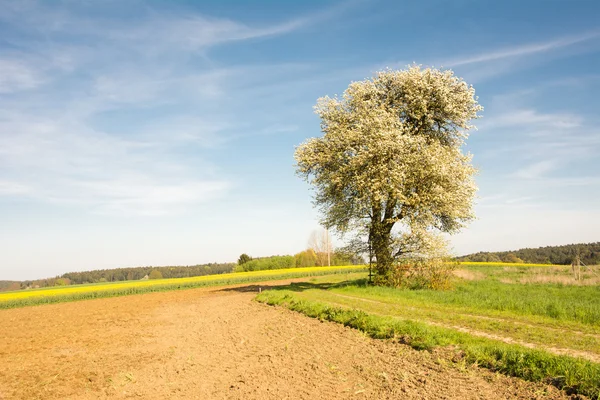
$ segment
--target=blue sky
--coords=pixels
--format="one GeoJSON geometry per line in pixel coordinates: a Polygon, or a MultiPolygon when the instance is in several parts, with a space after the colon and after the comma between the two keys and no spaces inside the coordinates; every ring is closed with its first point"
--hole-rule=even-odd
{"type": "Polygon", "coordinates": [[[0,279],[28,279],[52,276],[69,271],[144,265],[179,265],[235,260],[242,251],[255,256],[294,253],[304,249],[311,231],[318,225],[309,187],[294,175],[293,147],[310,137],[320,135],[318,119],[311,110],[318,97],[341,93],[352,80],[361,80],[386,67],[401,68],[412,63],[450,68],[474,86],[485,111],[467,145],[480,171],[475,223],[451,239],[456,254],[600,240],[600,130],[597,94],[600,88],[600,4],[596,1],[351,1],[257,2],[209,1],[0,1],[0,279]]]}

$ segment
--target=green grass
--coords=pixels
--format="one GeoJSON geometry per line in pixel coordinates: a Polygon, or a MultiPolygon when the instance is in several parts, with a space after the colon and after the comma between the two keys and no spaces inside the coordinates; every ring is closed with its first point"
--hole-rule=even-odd
{"type": "Polygon", "coordinates": [[[551,318],[556,321],[570,321],[589,326],[598,326],[600,322],[600,288],[589,286],[565,286],[542,284],[507,284],[492,280],[481,280],[457,284],[453,290],[445,291],[419,290],[398,290],[390,288],[365,286],[363,281],[337,290],[341,293],[360,293],[369,297],[389,299],[396,299],[420,304],[425,303],[456,307],[469,311],[478,312],[484,311],[492,315],[538,316],[551,318]]]}
{"type": "Polygon", "coordinates": [[[298,299],[313,301],[324,301],[331,305],[347,308],[362,309],[374,314],[383,315],[391,315],[398,318],[411,319],[441,325],[464,328],[489,335],[499,335],[516,341],[535,344],[542,346],[551,346],[596,354],[600,360],[600,335],[596,335],[592,332],[582,332],[582,328],[587,328],[576,324],[557,323],[548,319],[537,318],[533,320],[527,318],[494,315],[489,313],[472,313],[456,307],[440,307],[434,304],[419,304],[415,302],[403,302],[402,299],[370,296],[364,293],[352,293],[348,291],[308,289],[296,294],[298,299]],[[564,335],[564,331],[576,331],[580,334],[564,335]]]}
{"type": "MultiPolygon", "coordinates": [[[[425,303],[456,307],[475,312],[486,312],[493,315],[530,316],[548,317],[555,321],[575,322],[592,327],[600,327],[600,286],[579,286],[556,283],[532,283],[520,284],[517,280],[538,277],[541,272],[552,275],[570,276],[569,267],[541,267],[515,267],[504,265],[498,266],[474,267],[463,267],[463,269],[481,274],[483,279],[470,281],[458,280],[453,289],[448,291],[416,290],[399,290],[382,287],[368,287],[362,282],[357,282],[339,290],[350,292],[359,291],[363,295],[388,299],[392,298],[421,304],[425,303]],[[515,283],[505,283],[501,281],[511,280],[515,283]]],[[[597,328],[593,331],[600,332],[597,328]]]]}
{"type": "Polygon", "coordinates": [[[460,266],[473,274],[473,280],[456,279],[453,291],[407,290],[368,286],[364,278],[335,282],[320,278],[267,291],[258,296],[257,300],[274,305],[281,305],[313,317],[336,322],[362,330],[375,338],[395,338],[417,349],[431,349],[438,346],[458,346],[468,361],[510,375],[534,381],[549,382],[568,391],[600,398],[600,364],[589,360],[600,360],[600,289],[596,286],[580,286],[558,283],[518,283],[541,274],[569,275],[566,267],[514,267],[515,266],[460,266]],[[561,351],[573,356],[556,354],[561,351]]]}

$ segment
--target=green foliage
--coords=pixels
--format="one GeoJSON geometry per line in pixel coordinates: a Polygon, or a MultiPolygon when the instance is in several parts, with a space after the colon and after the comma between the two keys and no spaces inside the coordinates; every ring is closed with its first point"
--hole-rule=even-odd
{"type": "Polygon", "coordinates": [[[456,269],[457,263],[447,262],[439,258],[419,259],[410,258],[404,260],[387,271],[387,274],[376,276],[374,282],[376,285],[400,288],[442,290],[447,290],[451,287],[452,272],[456,269]]]}
{"type": "Polygon", "coordinates": [[[266,270],[283,269],[296,267],[295,259],[294,256],[272,256],[270,257],[256,258],[234,268],[236,272],[239,272],[255,271],[266,270]]]}
{"type": "Polygon", "coordinates": [[[305,250],[299,253],[294,256],[295,260],[296,267],[311,267],[317,265],[317,255],[314,250],[310,249],[305,250]]]}
{"type": "Polygon", "coordinates": [[[502,262],[509,263],[523,263],[523,260],[518,257],[513,253],[509,253],[505,255],[507,256],[502,257],[502,262]]]}
{"type": "MultiPolygon", "coordinates": [[[[365,264],[364,260],[359,256],[350,252],[336,249],[331,255],[331,265],[337,266],[350,265],[361,265],[365,264]]],[[[296,267],[308,267],[320,265],[319,256],[313,249],[309,249],[294,255],[296,267]]],[[[327,259],[326,253],[322,258],[327,259]]]]}
{"type": "Polygon", "coordinates": [[[463,256],[456,259],[460,261],[487,262],[509,262],[513,263],[522,262],[529,263],[570,265],[578,251],[579,252],[581,261],[587,265],[600,265],[600,242],[592,243],[573,244],[560,246],[551,246],[536,248],[526,248],[508,252],[481,252],[463,256]]]}
{"type": "Polygon", "coordinates": [[[65,286],[70,285],[70,280],[67,278],[57,278],[55,281],[55,286],[65,286]]]}
{"type": "Polygon", "coordinates": [[[163,279],[162,273],[159,270],[155,269],[151,271],[149,275],[149,279],[163,279]]]}
{"type": "Polygon", "coordinates": [[[341,249],[336,249],[333,253],[331,263],[333,265],[361,265],[366,263],[363,258],[355,253],[341,249]]]}
{"type": "Polygon", "coordinates": [[[252,260],[252,257],[245,253],[242,253],[238,259],[238,265],[242,265],[252,260]]]}

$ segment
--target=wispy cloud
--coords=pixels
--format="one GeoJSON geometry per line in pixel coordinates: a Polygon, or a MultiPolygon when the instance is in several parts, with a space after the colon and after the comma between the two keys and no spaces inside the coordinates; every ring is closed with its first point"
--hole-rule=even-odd
{"type": "Polygon", "coordinates": [[[497,78],[503,75],[508,75],[570,55],[588,53],[598,51],[600,47],[600,30],[594,30],[576,34],[569,35],[540,42],[516,43],[512,46],[482,49],[459,56],[440,57],[429,64],[454,69],[471,84],[477,84],[497,78]]]}
{"type": "Polygon", "coordinates": [[[562,129],[568,129],[581,127],[582,123],[582,116],[572,113],[543,113],[533,109],[510,109],[489,118],[485,119],[479,124],[480,128],[490,129],[509,128],[518,127],[523,129],[539,131],[549,127],[553,130],[562,129]]]}
{"type": "Polygon", "coordinates": [[[567,208],[588,207],[589,199],[599,193],[600,171],[596,156],[600,150],[600,133],[595,116],[586,112],[586,107],[581,107],[581,101],[585,101],[586,92],[597,85],[595,75],[588,74],[584,76],[558,77],[522,86],[515,90],[497,94],[488,99],[485,118],[478,122],[479,132],[478,137],[485,138],[481,143],[486,145],[473,150],[479,160],[482,173],[492,182],[486,190],[500,191],[510,197],[536,197],[543,200],[536,200],[533,205],[543,202],[567,208]],[[570,96],[582,96],[581,100],[570,96]]]}
{"type": "Polygon", "coordinates": [[[31,192],[30,188],[20,183],[8,181],[0,181],[0,196],[5,196],[22,195],[27,194],[31,192]]]}
{"type": "Polygon", "coordinates": [[[557,50],[581,43],[594,40],[600,38],[600,31],[594,31],[572,36],[567,36],[557,39],[545,42],[520,45],[489,51],[474,55],[465,56],[449,60],[441,64],[447,67],[454,67],[500,60],[533,55],[557,50]]]}
{"type": "Polygon", "coordinates": [[[533,196],[523,196],[510,194],[503,192],[479,198],[476,202],[476,207],[481,208],[487,208],[504,207],[508,205],[515,207],[527,208],[530,207],[535,207],[535,205],[540,203],[540,198],[533,196]]]}
{"type": "Polygon", "coordinates": [[[516,171],[514,175],[516,178],[525,179],[534,179],[539,178],[548,173],[558,168],[559,164],[556,160],[543,160],[529,165],[516,171]]]}
{"type": "Polygon", "coordinates": [[[20,60],[0,59],[0,93],[8,93],[16,91],[31,89],[37,87],[42,82],[42,78],[41,74],[37,68],[35,68],[20,60]]]}
{"type": "Polygon", "coordinates": [[[251,123],[246,111],[253,91],[270,86],[306,79],[301,73],[311,70],[300,64],[220,65],[206,58],[205,52],[222,44],[284,35],[336,16],[348,6],[343,4],[301,17],[280,22],[251,25],[244,22],[187,12],[163,12],[143,7],[136,9],[136,17],[125,20],[82,12],[83,3],[73,8],[50,7],[41,2],[23,2],[0,9],[0,21],[13,28],[3,39],[10,44],[0,59],[0,91],[11,95],[0,99],[0,196],[15,196],[81,206],[99,213],[138,215],[159,215],[180,211],[192,205],[216,199],[231,189],[235,178],[225,174],[209,159],[210,149],[253,132],[260,134],[277,132],[282,134],[298,128],[284,121],[255,115],[251,123]]]}
{"type": "Polygon", "coordinates": [[[75,122],[55,121],[28,116],[29,120],[24,121],[17,115],[12,116],[4,112],[0,119],[0,132],[18,132],[14,135],[0,135],[0,164],[2,172],[13,180],[0,182],[0,195],[22,195],[33,199],[84,206],[100,213],[116,213],[146,215],[155,215],[180,211],[185,207],[195,203],[209,200],[223,194],[231,186],[228,181],[214,175],[210,166],[202,167],[201,161],[188,165],[177,158],[176,154],[170,154],[164,143],[146,143],[142,141],[131,141],[92,130],[88,127],[75,122]],[[192,165],[203,170],[201,174],[192,170],[192,165]]]}
{"type": "MultiPolygon", "coordinates": [[[[129,179],[125,176],[118,179],[97,181],[73,182],[78,191],[86,194],[80,198],[69,197],[69,201],[82,203],[87,206],[95,207],[96,211],[100,213],[123,215],[163,215],[181,211],[191,205],[212,200],[219,197],[231,187],[230,183],[222,181],[196,181],[175,183],[167,182],[158,182],[145,176],[141,176],[142,181],[129,179]],[[131,210],[136,210],[134,214],[131,210]]],[[[65,200],[58,196],[57,201],[65,200]]]]}
{"type": "MultiPolygon", "coordinates": [[[[97,45],[104,42],[121,47],[128,47],[129,51],[151,54],[181,50],[196,51],[220,45],[224,43],[284,35],[298,30],[337,17],[360,2],[358,1],[342,2],[306,15],[278,22],[250,24],[226,18],[200,14],[192,10],[183,8],[167,10],[157,9],[146,4],[124,3],[117,8],[123,11],[135,11],[135,18],[109,18],[103,13],[94,13],[94,7],[101,7],[97,5],[83,3],[71,8],[51,6],[43,2],[35,1],[27,1],[20,4],[9,4],[0,11],[0,19],[10,25],[23,28],[29,26],[48,35],[63,33],[80,36],[88,41],[95,41],[97,45]]],[[[22,38],[4,38],[12,43],[28,45],[22,38]]]]}

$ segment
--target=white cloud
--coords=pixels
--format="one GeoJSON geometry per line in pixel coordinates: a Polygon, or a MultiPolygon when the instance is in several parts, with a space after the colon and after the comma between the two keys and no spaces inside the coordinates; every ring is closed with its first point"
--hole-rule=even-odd
{"type": "Polygon", "coordinates": [[[31,192],[31,188],[27,187],[27,186],[20,183],[8,181],[0,181],[0,196],[22,195],[27,194],[31,192]]]}
{"type": "Polygon", "coordinates": [[[228,179],[217,176],[212,165],[201,160],[187,161],[171,151],[169,146],[179,142],[170,137],[167,127],[160,133],[130,140],[91,129],[84,121],[36,116],[6,111],[0,114],[0,162],[0,195],[20,195],[39,200],[79,205],[101,213],[121,213],[125,215],[156,215],[182,211],[185,207],[212,200],[226,193],[230,186],[228,179]]]}
{"type": "Polygon", "coordinates": [[[555,160],[543,160],[529,165],[516,171],[514,175],[516,178],[525,179],[534,179],[539,178],[548,173],[558,168],[559,163],[555,160]]]}
{"type": "Polygon", "coordinates": [[[223,181],[195,181],[176,183],[164,182],[158,183],[142,175],[142,181],[129,179],[108,180],[91,182],[77,182],[77,186],[86,195],[78,200],[97,207],[96,211],[101,213],[123,215],[144,215],[149,216],[169,214],[180,211],[192,205],[209,201],[222,196],[230,187],[230,183],[223,181]]]}
{"type": "MultiPolygon", "coordinates": [[[[0,100],[4,110],[0,111],[0,179],[9,179],[29,190],[21,195],[40,200],[83,206],[100,213],[147,215],[158,215],[180,211],[202,202],[212,201],[226,194],[231,187],[232,177],[223,177],[215,164],[206,161],[205,150],[225,145],[230,141],[251,135],[284,134],[299,129],[280,117],[273,119],[270,107],[261,126],[249,120],[241,109],[245,107],[260,120],[260,115],[252,110],[260,100],[256,93],[264,91],[263,98],[271,102],[273,95],[305,73],[314,74],[314,69],[298,64],[279,64],[228,67],[216,70],[186,71],[180,74],[168,69],[148,67],[136,74],[128,69],[108,67],[101,75],[92,74],[89,80],[71,80],[69,76],[56,78],[67,84],[59,90],[45,87],[19,100],[0,100]],[[196,150],[193,159],[179,156],[181,148],[196,150]],[[139,115],[131,125],[121,125],[119,118],[130,119],[129,114],[139,115]],[[164,107],[170,110],[154,119],[152,111],[164,107]]],[[[98,65],[107,65],[99,53],[98,65]]],[[[17,194],[16,186],[12,185],[9,193],[17,194]]],[[[9,192],[8,185],[0,194],[9,192]]]]}
{"type": "Polygon", "coordinates": [[[44,76],[44,85],[31,86],[31,94],[13,99],[0,99],[0,189],[0,195],[9,195],[83,208],[99,214],[137,215],[160,215],[178,213],[221,198],[232,188],[235,177],[224,174],[215,163],[207,161],[211,150],[248,135],[280,135],[295,131],[299,128],[267,105],[258,112],[260,102],[272,104],[275,95],[286,93],[290,96],[309,85],[318,85],[321,79],[339,79],[339,72],[315,79],[315,66],[296,63],[240,65],[218,65],[207,58],[203,52],[222,43],[282,35],[333,16],[345,7],[334,7],[303,18],[253,28],[240,22],[200,15],[141,13],[139,18],[127,22],[112,20],[100,22],[59,9],[47,10],[42,3],[11,11],[0,11],[0,20],[22,26],[35,26],[34,31],[46,38],[43,47],[15,36],[6,39],[30,50],[19,61],[32,76],[44,76]],[[49,59],[49,67],[39,63],[38,59],[49,59]]]}
{"type": "MultiPolygon", "coordinates": [[[[145,53],[152,56],[179,51],[198,51],[225,43],[285,35],[303,28],[338,16],[358,3],[357,1],[341,2],[333,6],[319,10],[313,13],[282,21],[266,23],[259,23],[254,26],[227,18],[214,17],[197,13],[193,10],[180,7],[177,11],[154,8],[146,4],[122,3],[117,9],[128,15],[128,7],[135,11],[135,18],[122,19],[105,17],[102,13],[95,13],[95,8],[102,8],[102,4],[81,4],[77,7],[68,8],[53,6],[37,1],[24,2],[20,4],[6,4],[0,11],[0,19],[9,24],[24,27],[29,26],[48,35],[63,33],[85,38],[87,42],[93,41],[119,48],[127,48],[131,52],[145,53]]],[[[12,41],[21,42],[19,38],[8,38],[12,41]]],[[[83,50],[86,46],[81,46],[78,50],[83,50]]]]}
{"type": "Polygon", "coordinates": [[[520,197],[510,198],[505,200],[506,205],[507,204],[531,204],[532,201],[536,200],[535,197],[529,196],[522,196],[520,197]]]}
{"type": "Polygon", "coordinates": [[[600,148],[600,136],[589,119],[580,114],[569,112],[541,112],[531,108],[516,109],[509,105],[495,109],[497,114],[483,119],[477,126],[484,135],[501,136],[505,139],[501,145],[487,151],[490,154],[511,154],[512,160],[538,160],[532,164],[518,172],[517,176],[525,177],[548,171],[556,167],[557,160],[562,160],[562,164],[566,165],[574,161],[582,161],[595,156],[600,148]]]}
{"type": "Polygon", "coordinates": [[[541,113],[532,109],[512,109],[500,113],[492,117],[483,119],[479,126],[488,130],[492,129],[514,127],[521,128],[525,127],[529,129],[533,128],[537,129],[550,128],[554,130],[559,129],[567,129],[580,127],[582,123],[582,116],[570,113],[541,113]]]}
{"type": "MultiPolygon", "coordinates": [[[[600,187],[600,176],[576,176],[578,177],[558,178],[554,178],[550,177],[540,182],[543,186],[554,188],[577,187],[589,188],[596,187],[600,187]]],[[[595,195],[589,194],[591,196],[595,195]]]]}
{"type": "Polygon", "coordinates": [[[490,98],[485,117],[477,123],[481,134],[494,140],[503,139],[496,146],[484,150],[485,154],[493,158],[500,156],[505,157],[509,155],[511,164],[520,163],[519,170],[513,177],[529,177],[555,169],[560,161],[561,167],[565,167],[574,162],[583,162],[593,157],[600,149],[600,135],[591,117],[576,109],[573,111],[569,110],[568,104],[564,104],[562,110],[544,111],[539,109],[540,100],[547,96],[546,90],[558,85],[568,84],[568,79],[530,87],[525,87],[513,92],[498,94],[490,98]]]}
{"type": "Polygon", "coordinates": [[[581,43],[596,39],[600,37],[600,31],[593,31],[577,35],[564,37],[546,42],[538,43],[533,43],[500,49],[469,56],[465,56],[458,58],[449,60],[440,64],[449,67],[454,67],[488,62],[533,55],[553,51],[581,43]]]}
{"type": "MultiPolygon", "coordinates": [[[[570,102],[558,102],[554,95],[563,96],[563,87],[569,84],[569,96],[587,91],[579,79],[556,79],[529,86],[521,86],[515,91],[494,95],[486,104],[486,115],[478,123],[479,133],[473,136],[475,143],[470,149],[475,155],[475,161],[481,172],[478,178],[482,193],[489,197],[494,193],[501,193],[501,197],[486,201],[481,201],[478,207],[479,220],[473,227],[483,227],[483,220],[492,219],[497,222],[500,213],[513,223],[515,232],[525,230],[530,235],[534,234],[531,225],[537,223],[539,210],[547,210],[547,219],[554,220],[554,213],[580,212],[583,216],[586,212],[594,213],[597,208],[593,200],[600,192],[600,172],[597,155],[600,150],[600,136],[594,116],[570,102]],[[520,218],[513,218],[512,214],[521,214],[520,218]],[[528,212],[533,213],[530,219],[528,212]],[[548,103],[553,106],[544,107],[548,103]]],[[[533,240],[524,235],[516,234],[518,241],[507,234],[505,239],[491,232],[493,223],[473,235],[486,235],[507,249],[533,245],[533,240]]],[[[557,241],[559,237],[574,238],[579,236],[564,232],[553,237],[546,235],[547,240],[557,241]]],[[[509,224],[501,221],[499,229],[509,232],[509,224]]],[[[479,250],[493,249],[478,241],[479,250]]],[[[591,237],[591,227],[586,223],[587,237],[591,237]]]]}
{"type": "Polygon", "coordinates": [[[576,54],[598,51],[600,42],[600,30],[595,30],[572,35],[565,36],[541,42],[527,43],[518,43],[512,46],[493,49],[483,49],[477,52],[460,56],[451,56],[434,60],[430,65],[452,68],[456,71],[471,84],[477,84],[502,75],[509,75],[524,69],[540,66],[554,59],[563,58],[576,54]]]}
{"type": "Polygon", "coordinates": [[[31,89],[35,88],[42,83],[42,77],[40,71],[24,62],[19,60],[4,59],[0,59],[0,93],[7,93],[31,89]]]}
{"type": "Polygon", "coordinates": [[[187,12],[161,13],[141,6],[137,17],[126,21],[78,12],[84,5],[67,9],[32,1],[0,9],[0,21],[13,27],[13,34],[2,39],[24,52],[14,52],[0,59],[0,92],[31,91],[25,96],[0,99],[0,196],[19,196],[44,201],[84,207],[97,213],[128,215],[159,215],[172,213],[220,198],[232,187],[232,177],[224,175],[214,163],[207,161],[207,150],[247,134],[285,133],[298,128],[275,119],[261,126],[253,126],[240,109],[248,106],[253,91],[301,77],[299,73],[314,70],[299,64],[217,66],[205,54],[208,49],[226,43],[284,35],[336,15],[348,5],[337,6],[303,17],[275,23],[251,26],[242,22],[187,12]]]}

